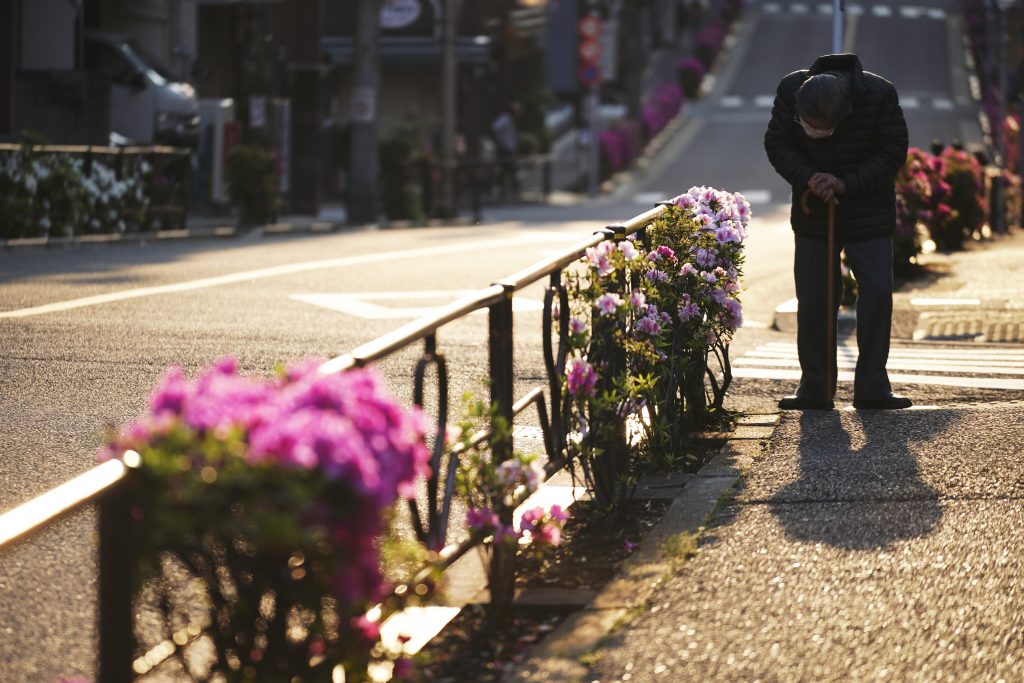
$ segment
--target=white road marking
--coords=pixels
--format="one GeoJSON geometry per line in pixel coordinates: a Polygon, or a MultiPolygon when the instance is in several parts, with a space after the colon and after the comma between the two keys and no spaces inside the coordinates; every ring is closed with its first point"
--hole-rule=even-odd
{"type": "Polygon", "coordinates": [[[940,8],[928,8],[926,12],[929,18],[939,20],[943,20],[947,18],[947,14],[945,10],[940,8]]]}
{"type": "Polygon", "coordinates": [[[914,306],[951,306],[955,305],[972,306],[977,306],[981,304],[980,299],[968,298],[913,298],[910,303],[914,306]]]}
{"type": "Polygon", "coordinates": [[[792,298],[776,306],[775,313],[798,313],[798,298],[792,298]]]}
{"type": "MultiPolygon", "coordinates": [[[[896,346],[891,349],[887,368],[891,370],[919,373],[949,373],[945,374],[889,374],[889,380],[895,384],[915,384],[1024,391],[1024,366],[1024,354],[1017,351],[988,348],[980,349],[896,346]],[[971,373],[978,376],[963,376],[971,373]]],[[[800,380],[800,373],[796,343],[776,342],[763,345],[733,361],[733,376],[743,378],[791,380],[800,380]]],[[[857,352],[856,347],[844,346],[838,349],[839,381],[853,382],[857,352]]]]}
{"type": "Polygon", "coordinates": [[[770,204],[772,197],[771,191],[763,189],[745,189],[738,192],[751,204],[770,204]]]}
{"type": "Polygon", "coordinates": [[[833,14],[834,10],[833,6],[830,4],[820,4],[817,6],[817,10],[820,14],[829,15],[833,14]]]}
{"type": "Polygon", "coordinates": [[[933,107],[937,110],[948,111],[954,109],[954,104],[952,100],[946,97],[938,97],[933,99],[933,107]]]}
{"type": "Polygon", "coordinates": [[[758,95],[754,101],[756,106],[760,108],[771,108],[774,104],[775,97],[772,95],[758,95]]]}
{"type": "Polygon", "coordinates": [[[772,14],[776,14],[782,12],[782,7],[777,3],[766,3],[762,8],[765,13],[772,14]]]}
{"type": "Polygon", "coordinates": [[[8,311],[0,311],[0,318],[21,318],[119,302],[144,297],[164,294],[179,293],[273,277],[402,259],[423,258],[520,245],[549,239],[544,234],[531,232],[513,238],[385,252],[288,264],[157,286],[136,288],[8,311]]]}
{"type": "Polygon", "coordinates": [[[915,97],[904,97],[900,99],[900,106],[904,109],[918,109],[920,106],[920,100],[915,97]]]}
{"type": "Polygon", "coordinates": [[[671,198],[663,193],[657,192],[642,192],[634,195],[633,200],[633,204],[648,205],[653,206],[657,203],[671,198]]]}
{"type": "Polygon", "coordinates": [[[904,6],[899,9],[901,16],[910,19],[916,19],[921,17],[924,11],[923,8],[914,6],[904,6]]]}
{"type": "MultiPolygon", "coordinates": [[[[1016,375],[1024,375],[1024,368],[1018,363],[1009,365],[1005,364],[978,362],[969,365],[951,360],[944,363],[890,358],[887,364],[887,370],[969,374],[1016,375]]],[[[800,367],[798,359],[768,355],[770,357],[752,357],[745,355],[733,363],[737,366],[752,367],[800,367]]],[[[839,356],[838,366],[843,369],[854,369],[856,365],[856,356],[839,356]]]]}
{"type": "MultiPolygon", "coordinates": [[[[1018,391],[1024,390],[1024,379],[1010,379],[979,377],[965,377],[930,375],[914,375],[890,374],[889,379],[892,384],[915,384],[1018,391]]],[[[796,381],[802,376],[799,370],[760,368],[733,368],[733,376],[737,378],[770,379],[796,381]]],[[[852,382],[854,378],[854,372],[842,371],[838,373],[838,381],[845,382],[852,382]]]]}
{"type": "Polygon", "coordinates": [[[801,15],[808,14],[809,10],[808,6],[802,3],[795,3],[790,6],[790,11],[795,14],[801,15]]]}
{"type": "MultiPolygon", "coordinates": [[[[445,304],[474,292],[469,290],[421,290],[419,291],[401,291],[350,293],[319,293],[290,295],[290,299],[322,307],[355,317],[371,320],[394,319],[412,319],[431,314],[441,306],[415,307],[393,307],[371,303],[375,301],[403,301],[427,299],[443,299],[445,304]]],[[[543,302],[518,296],[513,298],[513,310],[519,312],[543,311],[543,302]]],[[[488,313],[484,308],[473,314],[483,314],[488,313]]]]}
{"type": "Polygon", "coordinates": [[[876,5],[872,7],[872,12],[875,16],[883,18],[891,17],[893,13],[891,8],[886,5],[876,5]]]}
{"type": "Polygon", "coordinates": [[[849,14],[855,16],[862,16],[865,12],[863,5],[857,4],[852,4],[846,7],[846,12],[849,14]]]}
{"type": "Polygon", "coordinates": [[[742,97],[733,95],[728,96],[723,96],[719,101],[720,106],[727,108],[737,108],[743,106],[744,101],[742,97]]]}

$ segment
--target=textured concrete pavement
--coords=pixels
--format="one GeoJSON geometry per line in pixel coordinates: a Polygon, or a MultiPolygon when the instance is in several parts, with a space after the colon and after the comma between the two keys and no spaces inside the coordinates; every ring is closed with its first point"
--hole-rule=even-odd
{"type": "Polygon", "coordinates": [[[985,406],[895,412],[855,411],[786,413],[765,455],[756,461],[735,500],[720,513],[704,534],[698,554],[662,586],[646,611],[598,648],[587,681],[830,681],[834,680],[971,681],[1024,681],[1024,462],[1020,456],[1024,433],[1024,403],[1010,402],[985,406]]]}

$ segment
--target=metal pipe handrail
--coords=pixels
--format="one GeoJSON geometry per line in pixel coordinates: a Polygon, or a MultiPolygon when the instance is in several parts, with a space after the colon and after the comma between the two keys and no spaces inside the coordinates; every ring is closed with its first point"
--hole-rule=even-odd
{"type": "Polygon", "coordinates": [[[660,204],[654,208],[630,219],[625,223],[612,226],[596,233],[594,237],[579,243],[552,257],[545,261],[536,263],[516,273],[498,281],[498,283],[518,291],[550,274],[563,268],[584,255],[586,249],[594,246],[608,237],[608,229],[615,228],[623,231],[626,237],[632,235],[642,230],[647,226],[664,211],[663,205],[660,204]]]}
{"type": "Polygon", "coordinates": [[[498,284],[465,296],[443,307],[436,313],[420,317],[393,331],[358,347],[349,353],[326,361],[319,369],[320,374],[328,374],[362,366],[380,359],[412,343],[428,336],[444,325],[476,311],[484,309],[500,301],[506,294],[506,289],[498,284]]]}
{"type": "Polygon", "coordinates": [[[192,154],[188,148],[165,146],[137,146],[115,147],[96,145],[58,145],[23,143],[0,143],[0,151],[19,151],[27,147],[33,152],[75,154],[103,154],[110,155],[133,154],[166,154],[181,155],[192,154]]]}
{"type": "Polygon", "coordinates": [[[71,510],[91,501],[124,478],[128,471],[140,466],[141,458],[136,451],[126,451],[121,458],[102,463],[58,486],[45,492],[12,509],[0,514],[0,548],[29,532],[39,528],[71,510]]]}

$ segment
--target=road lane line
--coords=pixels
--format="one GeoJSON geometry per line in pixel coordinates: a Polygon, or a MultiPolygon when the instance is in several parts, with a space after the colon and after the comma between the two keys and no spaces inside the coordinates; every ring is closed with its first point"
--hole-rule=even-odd
{"type": "Polygon", "coordinates": [[[396,259],[405,259],[447,255],[537,242],[537,236],[531,233],[508,239],[385,252],[297,263],[258,269],[164,285],[123,290],[31,307],[0,312],[0,319],[23,318],[107,304],[156,295],[185,292],[267,278],[342,267],[375,263],[396,259]]]}
{"type": "MultiPolygon", "coordinates": [[[[985,377],[965,377],[926,375],[915,375],[889,374],[889,381],[894,384],[912,384],[946,386],[985,389],[1012,390],[1024,390],[1024,379],[1008,379],[985,377]]],[[[732,374],[734,378],[788,380],[793,381],[801,379],[801,372],[797,370],[764,368],[734,368],[732,374]]],[[[838,373],[838,381],[849,382],[854,381],[854,372],[842,371],[838,373]]]]}

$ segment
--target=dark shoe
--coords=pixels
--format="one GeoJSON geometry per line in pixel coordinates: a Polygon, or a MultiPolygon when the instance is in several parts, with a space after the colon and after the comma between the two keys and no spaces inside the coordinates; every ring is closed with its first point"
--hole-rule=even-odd
{"type": "Polygon", "coordinates": [[[778,407],[783,410],[834,410],[834,405],[832,401],[808,399],[797,395],[791,395],[783,398],[778,402],[778,407]]]}
{"type": "Polygon", "coordinates": [[[903,396],[893,394],[880,399],[866,400],[856,400],[852,403],[855,409],[870,409],[889,410],[910,408],[913,404],[912,400],[903,396]]]}

